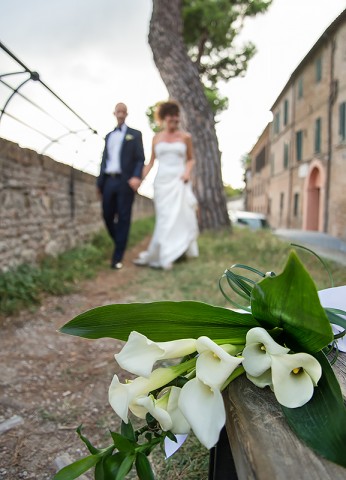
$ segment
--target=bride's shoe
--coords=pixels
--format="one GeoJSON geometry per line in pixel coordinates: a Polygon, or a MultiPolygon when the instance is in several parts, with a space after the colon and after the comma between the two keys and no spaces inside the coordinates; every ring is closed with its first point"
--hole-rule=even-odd
{"type": "Polygon", "coordinates": [[[173,266],[173,263],[168,263],[170,264],[167,264],[162,267],[164,271],[172,270],[173,266]]]}
{"type": "Polygon", "coordinates": [[[135,265],[140,266],[146,266],[147,264],[147,262],[143,259],[139,257],[135,259],[134,258],[133,262],[135,265]]]}

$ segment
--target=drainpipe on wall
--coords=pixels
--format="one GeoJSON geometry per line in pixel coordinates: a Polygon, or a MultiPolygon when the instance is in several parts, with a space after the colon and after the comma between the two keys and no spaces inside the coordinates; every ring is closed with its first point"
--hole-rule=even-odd
{"type": "Polygon", "coordinates": [[[74,219],[75,215],[75,171],[73,166],[71,166],[70,175],[69,186],[70,206],[70,215],[71,219],[74,219]]]}
{"type": "Polygon", "coordinates": [[[326,234],[328,232],[329,216],[330,190],[331,164],[332,159],[333,121],[333,107],[337,97],[338,83],[337,79],[334,78],[334,67],[335,53],[336,43],[334,37],[331,41],[330,73],[330,88],[329,92],[328,115],[328,149],[327,160],[326,177],[325,200],[324,217],[323,230],[326,234]]]}
{"type": "Polygon", "coordinates": [[[292,108],[291,131],[291,135],[289,149],[289,174],[288,197],[288,216],[287,227],[291,229],[292,207],[292,201],[293,179],[293,174],[295,154],[295,127],[296,123],[295,121],[296,103],[296,99],[295,78],[292,84],[292,108]]]}

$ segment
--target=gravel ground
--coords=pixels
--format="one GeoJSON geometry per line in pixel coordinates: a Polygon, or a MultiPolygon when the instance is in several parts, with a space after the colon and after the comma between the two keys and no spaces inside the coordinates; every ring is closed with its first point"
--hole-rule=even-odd
{"type": "MultiPolygon", "coordinates": [[[[125,303],[132,300],[126,297],[126,285],[135,276],[136,268],[130,261],[137,253],[135,249],[127,253],[125,268],[120,271],[103,271],[94,279],[82,283],[77,293],[60,297],[46,297],[36,311],[23,311],[17,315],[0,319],[0,480],[32,479],[41,480],[51,479],[57,470],[56,459],[67,453],[73,461],[86,454],[86,449],[75,432],[78,425],[83,424],[83,432],[96,446],[103,447],[109,444],[108,427],[117,430],[119,421],[109,405],[107,397],[108,387],[114,373],[119,373],[113,356],[120,348],[121,342],[112,339],[88,340],[61,334],[56,330],[79,313],[95,306],[118,302],[125,303]],[[18,415],[24,421],[1,433],[1,426],[5,427],[7,421],[18,415]]],[[[137,250],[143,249],[143,245],[138,245],[137,250]]],[[[92,478],[90,474],[83,478],[92,478]]]]}

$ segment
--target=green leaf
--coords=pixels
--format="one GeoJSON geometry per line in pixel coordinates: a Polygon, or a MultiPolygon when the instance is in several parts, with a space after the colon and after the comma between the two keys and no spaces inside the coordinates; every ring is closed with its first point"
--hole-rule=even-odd
{"type": "MultiPolygon", "coordinates": [[[[103,480],[113,480],[115,479],[120,467],[127,455],[123,452],[118,452],[113,455],[105,457],[102,462],[102,468],[103,480]]],[[[100,466],[100,462],[96,467],[95,471],[100,466]]],[[[96,475],[94,480],[98,480],[96,477],[96,475]]],[[[100,475],[100,479],[102,478],[100,475]]]]}
{"type": "Polygon", "coordinates": [[[172,441],[176,443],[177,443],[177,439],[175,435],[170,431],[167,431],[166,434],[167,437],[172,441]]]}
{"type": "Polygon", "coordinates": [[[135,457],[134,453],[133,455],[127,455],[122,462],[116,475],[115,480],[123,480],[127,474],[131,469],[132,468],[135,457]]]}
{"type": "Polygon", "coordinates": [[[136,444],[133,443],[125,437],[115,432],[110,432],[115,446],[119,451],[128,452],[134,451],[135,447],[136,444]]]}
{"type": "Polygon", "coordinates": [[[320,303],[315,284],[294,251],[292,251],[283,272],[279,275],[266,278],[255,285],[251,295],[251,308],[253,316],[257,319],[264,328],[269,329],[276,327],[284,329],[284,340],[288,347],[296,351],[304,351],[310,353],[319,351],[333,340],[333,333],[329,321],[323,308],[320,303]]]}
{"type": "Polygon", "coordinates": [[[140,480],[155,480],[155,478],[149,461],[146,455],[141,452],[138,452],[136,458],[136,469],[138,476],[140,480]]]}
{"type": "Polygon", "coordinates": [[[346,316],[346,312],[337,309],[325,308],[325,311],[330,322],[336,325],[338,325],[345,329],[346,329],[346,318],[342,318],[340,315],[346,316]]]}
{"type": "Polygon", "coordinates": [[[324,354],[321,351],[313,356],[321,363],[323,373],[318,385],[314,390],[314,394],[311,400],[306,404],[300,408],[292,409],[282,407],[284,414],[289,425],[299,438],[317,453],[331,461],[346,467],[346,457],[345,453],[346,437],[346,411],[341,390],[333,370],[324,354]]]}
{"type": "MultiPolygon", "coordinates": [[[[101,460],[97,463],[95,467],[94,480],[113,480],[115,475],[114,471],[110,470],[106,463],[108,458],[111,458],[114,448],[113,446],[113,449],[107,449],[107,450],[103,455],[101,460]]],[[[119,466],[123,459],[123,457],[120,462],[119,460],[119,466]]]]}
{"type": "Polygon", "coordinates": [[[127,425],[123,420],[121,423],[121,435],[131,441],[136,442],[136,438],[134,430],[132,424],[130,420],[129,419],[127,425]]]}
{"type": "Polygon", "coordinates": [[[67,334],[93,339],[107,337],[114,338],[126,341],[131,331],[135,330],[145,335],[154,341],[166,341],[184,338],[197,338],[202,335],[206,335],[215,340],[220,339],[228,339],[230,343],[239,344],[245,343],[245,337],[248,330],[260,324],[250,315],[244,314],[219,307],[215,307],[204,303],[184,301],[185,302],[159,302],[139,304],[129,304],[107,305],[90,310],[79,315],[63,326],[60,331],[67,334]]]}
{"type": "Polygon", "coordinates": [[[82,425],[80,425],[76,430],[77,433],[82,441],[84,442],[91,454],[96,454],[100,452],[100,449],[98,449],[92,445],[90,441],[81,433],[82,425]]]}
{"type": "Polygon", "coordinates": [[[90,455],[83,458],[65,467],[58,472],[53,478],[53,480],[72,480],[77,478],[88,470],[96,465],[100,460],[100,455],[90,455]]]}

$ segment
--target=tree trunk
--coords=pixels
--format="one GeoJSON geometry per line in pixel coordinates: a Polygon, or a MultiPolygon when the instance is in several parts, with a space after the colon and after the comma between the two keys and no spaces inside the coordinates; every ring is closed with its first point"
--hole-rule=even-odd
{"type": "Polygon", "coordinates": [[[189,57],[183,39],[183,27],[181,7],[181,0],[153,0],[153,10],[150,23],[149,42],[154,57],[154,61],[167,88],[169,95],[180,103],[182,110],[182,122],[192,136],[196,159],[194,187],[199,204],[199,221],[201,229],[220,229],[230,225],[221,173],[221,157],[218,145],[213,114],[207,100],[196,66],[189,57]]]}

